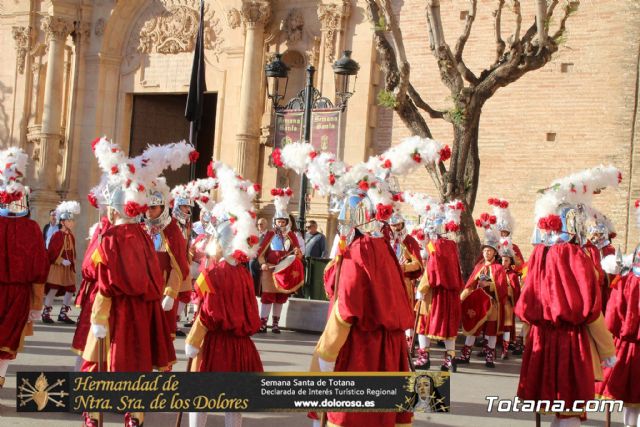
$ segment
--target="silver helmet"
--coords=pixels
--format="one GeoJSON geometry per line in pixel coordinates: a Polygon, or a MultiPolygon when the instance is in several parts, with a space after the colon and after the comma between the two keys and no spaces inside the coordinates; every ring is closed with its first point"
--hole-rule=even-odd
{"type": "Polygon", "coordinates": [[[23,191],[19,199],[6,204],[0,204],[0,217],[23,217],[29,214],[29,187],[24,187],[25,191],[23,191]]]}
{"type": "Polygon", "coordinates": [[[180,224],[184,225],[191,220],[192,211],[192,207],[194,206],[193,200],[187,198],[179,197],[175,197],[174,200],[174,205],[172,211],[173,216],[180,224]],[[187,213],[183,212],[180,208],[182,206],[189,206],[189,212],[187,213]]]}
{"type": "Polygon", "coordinates": [[[339,231],[341,235],[346,236],[348,241],[352,240],[355,230],[364,233],[372,234],[377,236],[380,232],[380,225],[376,218],[376,209],[373,203],[366,193],[358,189],[353,188],[347,191],[339,206],[340,210],[338,215],[339,225],[339,231]]]}

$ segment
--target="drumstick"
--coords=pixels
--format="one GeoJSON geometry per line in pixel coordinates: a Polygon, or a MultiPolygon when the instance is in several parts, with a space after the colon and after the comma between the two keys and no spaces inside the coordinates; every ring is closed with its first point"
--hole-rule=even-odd
{"type": "MultiPolygon", "coordinates": [[[[98,367],[97,371],[101,373],[103,369],[104,357],[104,347],[105,339],[103,338],[98,338],[98,367]]],[[[98,427],[103,427],[103,414],[102,412],[98,412],[98,427]]]]}
{"type": "MultiPolygon", "coordinates": [[[[178,413],[176,419],[176,423],[175,425],[176,427],[180,427],[181,425],[182,418],[183,412],[181,411],[179,412],[178,413]]],[[[193,361],[193,358],[189,358],[187,364],[186,372],[190,372],[193,361]]]]}

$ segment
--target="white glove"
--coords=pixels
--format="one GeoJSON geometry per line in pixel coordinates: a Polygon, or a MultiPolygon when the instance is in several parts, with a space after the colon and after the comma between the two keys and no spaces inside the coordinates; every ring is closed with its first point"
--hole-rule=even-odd
{"type": "Polygon", "coordinates": [[[71,265],[71,261],[67,260],[68,259],[63,259],[61,262],[62,265],[66,267],[71,265]]]}
{"type": "Polygon", "coordinates": [[[616,363],[617,359],[616,356],[610,356],[612,357],[605,358],[602,363],[604,367],[609,368],[613,368],[616,363]]]}
{"type": "Polygon", "coordinates": [[[97,324],[92,324],[91,327],[92,332],[95,337],[99,339],[101,338],[105,338],[107,334],[107,330],[105,326],[97,324]]]}
{"type": "Polygon", "coordinates": [[[185,343],[185,353],[188,358],[195,358],[198,354],[199,353],[199,349],[187,343],[185,343]]]}
{"type": "Polygon", "coordinates": [[[174,302],[174,298],[171,298],[173,297],[166,295],[162,301],[162,307],[164,311],[169,311],[173,308],[174,302]]]}
{"type": "Polygon", "coordinates": [[[325,360],[321,358],[319,358],[319,365],[321,372],[333,372],[335,368],[335,361],[331,362],[325,360]]]}
{"type": "Polygon", "coordinates": [[[34,322],[32,321],[38,320],[41,316],[41,310],[35,310],[31,309],[29,315],[29,321],[34,322]]]}

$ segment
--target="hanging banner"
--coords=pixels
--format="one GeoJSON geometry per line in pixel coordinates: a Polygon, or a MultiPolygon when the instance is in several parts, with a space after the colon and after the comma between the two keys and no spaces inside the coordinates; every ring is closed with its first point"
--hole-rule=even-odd
{"type": "Polygon", "coordinates": [[[311,143],[316,151],[324,151],[333,153],[337,156],[340,136],[340,129],[341,109],[324,109],[322,110],[314,110],[312,116],[311,143]]]}
{"type": "Polygon", "coordinates": [[[288,143],[302,141],[303,139],[303,121],[304,115],[303,111],[297,110],[280,110],[275,113],[275,121],[274,144],[274,148],[281,148],[288,143]]]}
{"type": "MultiPolygon", "coordinates": [[[[333,153],[337,155],[340,137],[340,133],[341,109],[317,109],[312,111],[310,141],[316,151],[325,151],[333,153]]],[[[275,112],[274,148],[281,148],[288,143],[302,141],[304,136],[304,112],[299,110],[283,110],[275,112]]]]}

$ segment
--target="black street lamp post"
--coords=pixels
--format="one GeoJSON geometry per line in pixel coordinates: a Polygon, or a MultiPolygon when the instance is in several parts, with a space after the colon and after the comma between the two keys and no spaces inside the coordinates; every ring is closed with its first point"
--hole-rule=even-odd
{"type": "MultiPolygon", "coordinates": [[[[313,77],[316,70],[311,64],[306,67],[306,84],[304,89],[284,106],[279,103],[284,98],[287,86],[289,68],[282,60],[280,54],[276,54],[273,60],[265,66],[265,74],[268,80],[268,95],[271,100],[275,111],[291,109],[303,110],[303,141],[310,144],[313,110],[317,108],[331,108],[335,106],[329,99],[321,96],[320,92],[313,86],[313,77]]],[[[356,61],[350,58],[351,51],[345,50],[342,57],[333,64],[335,80],[336,98],[338,102],[337,107],[344,111],[347,105],[348,100],[355,91],[355,82],[359,66],[356,61]],[[352,82],[350,76],[355,76],[352,82]]],[[[307,195],[307,175],[302,174],[301,179],[298,222],[301,233],[305,235],[306,199],[307,195]]]]}

